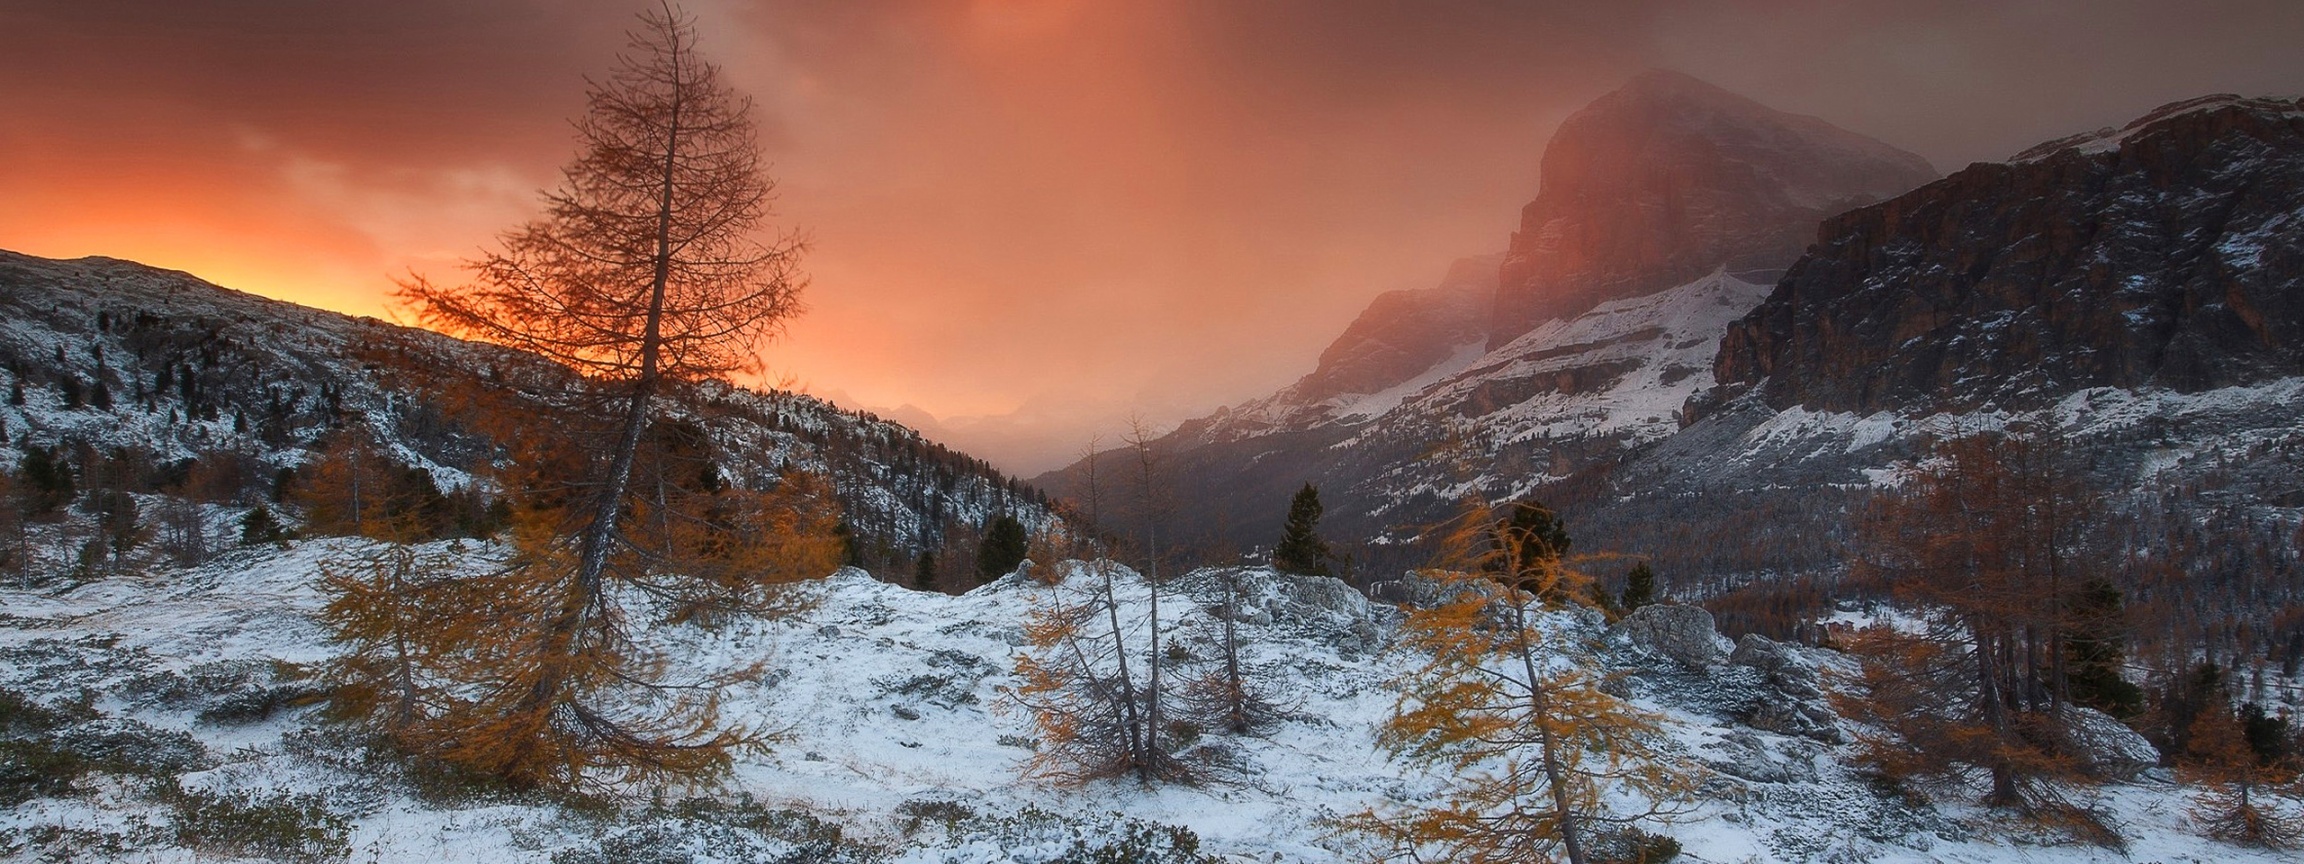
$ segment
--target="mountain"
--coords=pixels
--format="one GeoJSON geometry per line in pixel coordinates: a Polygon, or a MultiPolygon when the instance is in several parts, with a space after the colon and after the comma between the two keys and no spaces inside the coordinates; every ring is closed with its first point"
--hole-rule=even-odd
{"type": "MultiPolygon", "coordinates": [[[[1767,293],[1766,283],[1797,257],[1821,218],[1837,208],[1893,195],[1936,177],[1923,159],[1814,119],[1787,114],[1677,73],[1652,71],[1564,120],[1544,152],[1542,187],[1502,256],[1459,260],[1436,288],[1383,294],[1323,353],[1316,369],[1288,389],[1187,422],[1157,443],[1178,496],[1205,504],[1179,516],[1186,534],[1247,548],[1273,542],[1288,496],[1307,481],[1321,486],[1333,535],[1398,541],[1475,488],[1495,497],[1522,494],[1675,433],[1684,401],[1710,387],[1718,337],[1767,293]]],[[[1081,464],[1036,479],[1051,492],[1077,495],[1085,483],[1081,464]]]]}
{"type": "Polygon", "coordinates": [[[1607,300],[1643,295],[1692,281],[1722,265],[1753,280],[1768,281],[1800,255],[1821,218],[1858,205],[1897,195],[1938,176],[1923,158],[1810,117],[1784,113],[1677,72],[1650,71],[1567,118],[1544,149],[1539,195],[1525,207],[1502,266],[1488,344],[1497,348],[1550,320],[1572,318],[1607,300]]]}
{"type": "Polygon", "coordinates": [[[1730,325],[1713,367],[1720,384],[1692,398],[1676,435],[1540,492],[1563,505],[1594,546],[1654,557],[1659,568],[1725,585],[1844,573],[1855,556],[1856,515],[1948,437],[2029,432],[2062,453],[2098,515],[2070,548],[2155,616],[2149,639],[2172,651],[2304,652],[2293,613],[2304,600],[2298,529],[2304,525],[2304,254],[2304,103],[2217,95],[2162,107],[2121,128],[2050,142],[2004,163],[1978,164],[1904,195],[1824,221],[1816,245],[1751,313],[1730,325]]]}
{"type": "Polygon", "coordinates": [[[1839,215],[1821,225],[1819,242],[1753,314],[1733,327],[1722,346],[1717,375],[1730,388],[1755,387],[1770,406],[1858,412],[2040,407],[2084,388],[2150,388],[2196,392],[2304,374],[2304,217],[2304,104],[2216,95],[2163,107],[2123,128],[2041,145],[2004,164],[1980,164],[1893,201],[1839,215]]]}
{"type": "MultiPolygon", "coordinates": [[[[458,388],[476,387],[521,405],[527,390],[570,386],[569,372],[529,355],[365,318],[345,316],[225,289],[186,274],[108,258],[54,260],[0,251],[0,368],[25,397],[22,405],[0,405],[0,434],[23,447],[62,447],[78,472],[111,457],[139,472],[180,472],[197,460],[238,466],[243,497],[270,492],[280,469],[294,469],[334,429],[363,426],[403,464],[421,469],[442,489],[461,489],[502,447],[458,413],[458,388]]],[[[739,483],[771,484],[789,467],[830,476],[851,529],[869,554],[894,559],[973,531],[999,512],[1012,510],[1033,525],[1051,518],[1042,496],[983,462],[925,440],[911,429],[798,394],[756,390],[714,381],[684,387],[664,401],[665,420],[694,422],[709,437],[720,472],[739,483]]]]}

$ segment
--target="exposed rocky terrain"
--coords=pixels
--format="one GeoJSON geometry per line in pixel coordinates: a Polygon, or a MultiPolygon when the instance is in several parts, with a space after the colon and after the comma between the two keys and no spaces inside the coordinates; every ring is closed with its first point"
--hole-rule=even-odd
{"type": "Polygon", "coordinates": [[[1896,199],[1836,216],[1822,223],[1819,242],[1754,313],[1731,328],[1721,347],[1716,375],[1729,392],[1755,387],[1770,407],[1854,412],[1971,410],[1986,405],[2035,409],[2087,388],[2159,388],[2190,393],[2304,374],[2304,147],[2304,103],[2221,96],[2168,105],[2119,130],[2043,145],[2007,163],[1979,164],[1896,199]]]}

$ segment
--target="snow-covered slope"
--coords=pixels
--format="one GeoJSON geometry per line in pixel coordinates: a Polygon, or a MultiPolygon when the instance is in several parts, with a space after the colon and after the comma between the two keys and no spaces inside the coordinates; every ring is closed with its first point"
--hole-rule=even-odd
{"type": "MultiPolygon", "coordinates": [[[[101,454],[130,449],[154,465],[178,464],[203,454],[232,453],[264,468],[256,483],[268,490],[276,469],[300,465],[325,434],[349,424],[365,426],[401,463],[427,470],[443,489],[464,486],[473,470],[498,457],[498,443],[456,421],[439,391],[468,383],[509,395],[538,382],[565,389],[568,373],[531,356],[368,318],[354,318],[221,288],[184,273],[106,258],[52,260],[0,251],[0,393],[21,388],[24,404],[0,404],[0,431],[10,443],[101,454]]],[[[662,407],[665,418],[692,421],[709,434],[721,469],[733,482],[771,484],[782,470],[796,466],[830,476],[860,539],[909,563],[913,551],[940,545],[949,531],[979,528],[1000,512],[1012,512],[1032,525],[1051,519],[1043,496],[983,462],[925,440],[913,429],[799,394],[705,382],[669,396],[662,407]]]]}
{"type": "MultiPolygon", "coordinates": [[[[1769,287],[1717,270],[1686,284],[1640,297],[1608,301],[1573,319],[1551,321],[1491,351],[1471,341],[1420,374],[1376,392],[1340,394],[1307,405],[1288,390],[1187,423],[1159,443],[1186,497],[1206,503],[1189,529],[1252,546],[1275,539],[1287,496],[1307,481],[1321,487],[1331,536],[1397,537],[1433,520],[1470,488],[1500,499],[1616,459],[1679,431],[1682,404],[1713,386],[1712,361],[1725,328],[1762,301],[1769,287]]],[[[1061,493],[1077,478],[1061,471],[1035,481],[1061,493]]]]}
{"type": "MultiPolygon", "coordinates": [[[[74,786],[0,809],[0,860],[193,861],[286,854],[221,840],[190,806],[301,805],[314,849],[368,862],[717,861],[1086,862],[1130,844],[1171,850],[1188,828],[1200,853],[1228,861],[1350,861],[1361,851],[1327,821],[1338,814],[1432,795],[1433,778],[1388,761],[1374,748],[1374,730],[1394,701],[1386,681],[1405,664],[1388,643],[1393,617],[1337,583],[1247,570],[1241,627],[1250,641],[1247,670],[1291,708],[1291,717],[1262,738],[1206,734],[1196,746],[1221,750],[1223,768],[1206,785],[1146,787],[1124,780],[1062,788],[1021,776],[1033,747],[1031,720],[1006,697],[1025,615],[1065,591],[1011,577],[961,597],[908,591],[848,570],[808,586],[814,607],[782,620],[656,630],[647,637],[673,647],[683,669],[701,673],[764,663],[767,673],[721,693],[725,719],[785,733],[770,751],[745,756],[720,789],[622,789],[589,806],[441,784],[368,755],[302,704],[330,650],[316,621],[315,570],[331,558],[374,554],[366,541],[331,540],[245,550],[203,568],[95,582],[52,593],[0,588],[0,686],[67,716],[56,739],[141,759],[136,767],[99,769],[74,786]]],[[[1953,861],[2280,860],[2192,838],[2177,789],[2157,779],[2107,787],[2095,803],[2131,844],[2124,853],[2015,838],[1992,816],[1957,804],[1921,805],[1865,780],[1840,733],[1811,725],[1800,735],[1751,726],[1761,704],[1820,711],[1810,682],[1829,686],[1845,663],[1829,652],[1758,644],[1690,668],[1614,632],[1602,654],[1626,672],[1634,700],[1667,716],[1668,748],[1704,766],[1701,804],[1677,823],[1649,826],[1679,839],[1690,861],[1953,861]],[[1785,657],[1771,674],[1745,657],[1785,657]]],[[[1169,587],[1170,636],[1191,659],[1212,656],[1215,573],[1202,570],[1169,587]]],[[[1565,636],[1601,636],[1594,619],[1560,614],[1548,624],[1565,636]]],[[[1141,617],[1146,586],[1122,572],[1123,616],[1141,617]]],[[[424,550],[480,566],[491,548],[434,544],[424,550]]]]}

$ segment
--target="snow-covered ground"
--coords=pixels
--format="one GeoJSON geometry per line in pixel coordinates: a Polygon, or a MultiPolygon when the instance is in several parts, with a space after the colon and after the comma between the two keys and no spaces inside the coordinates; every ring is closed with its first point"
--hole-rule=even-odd
{"type": "MultiPolygon", "coordinates": [[[[433,789],[387,762],[373,762],[300,698],[332,651],[317,621],[316,571],[327,561],[374,551],[364,540],[325,540],[236,551],[201,568],[110,578],[59,590],[0,589],[0,685],[61,711],[86,702],[72,736],[111,732],[148,763],[176,760],[176,793],[126,774],[95,774],[77,790],[0,809],[0,858],[18,860],[217,861],[266,850],[193,843],[195,812],[232,813],[230,802],[315,803],[339,828],[348,860],[429,862],[859,860],[963,862],[1090,860],[1096,848],[1171,848],[1176,825],[1197,835],[1199,853],[1237,861],[1355,861],[1357,845],[1329,828],[1330,817],[1432,794],[1435,779],[1385,759],[1373,734],[1394,703],[1387,679],[1406,665],[1386,647],[1395,614],[1333,582],[1246,571],[1248,668],[1293,714],[1262,738],[1204,737],[1226,766],[1198,788],[1109,781],[1067,788],[1023,776],[1034,745],[1032,719],[1006,696],[1027,612],[1081,586],[1050,588],[1013,576],[960,597],[912,591],[848,570],[807,586],[813,605],[787,618],[655,631],[697,673],[764,662],[767,674],[723,692],[723,719],[785,734],[769,752],[745,756],[718,789],[621,789],[614,808],[564,806],[535,796],[433,789]]],[[[1760,701],[1788,699],[1752,666],[1723,663],[1693,669],[1636,648],[1616,633],[1606,654],[1628,669],[1635,701],[1666,715],[1670,745],[1708,767],[1701,806],[1679,822],[1650,827],[1679,839],[1692,861],[2278,861],[2282,858],[2201,841],[2184,824],[2181,792],[2157,779],[2106,788],[2096,803],[2128,840],[2128,850],[2028,844],[1989,814],[1956,805],[1927,807],[1878,790],[1849,764],[1849,745],[1755,729],[1736,720],[1760,701]]],[[[1163,604],[1186,664],[1213,657],[1215,574],[1205,570],[1177,580],[1163,604]]],[[[1147,599],[1145,583],[1123,570],[1119,595],[1131,619],[1147,599]]],[[[488,546],[431,546],[480,567],[488,546]]],[[[1805,665],[1845,665],[1827,652],[1799,651],[1805,665]]]]}

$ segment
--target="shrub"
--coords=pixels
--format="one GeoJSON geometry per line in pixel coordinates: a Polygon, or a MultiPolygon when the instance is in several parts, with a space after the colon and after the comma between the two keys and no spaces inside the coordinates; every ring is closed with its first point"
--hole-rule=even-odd
{"type": "Polygon", "coordinates": [[[659,801],[636,818],[609,830],[594,847],[563,850],[553,856],[553,864],[686,864],[709,861],[741,861],[765,864],[826,864],[867,860],[875,850],[846,841],[841,827],[797,810],[766,808],[747,795],[731,802],[696,797],[668,806],[659,801]]]}
{"type": "Polygon", "coordinates": [[[176,811],[174,821],[177,840],[184,845],[205,852],[272,858],[302,862],[338,860],[349,854],[349,819],[328,809],[319,797],[279,791],[263,794],[245,790],[228,793],[177,789],[170,795],[176,811]]]}
{"type": "Polygon", "coordinates": [[[70,794],[79,778],[88,772],[89,764],[78,755],[40,740],[0,740],[0,807],[9,807],[35,798],[56,797],[70,794]]]}

